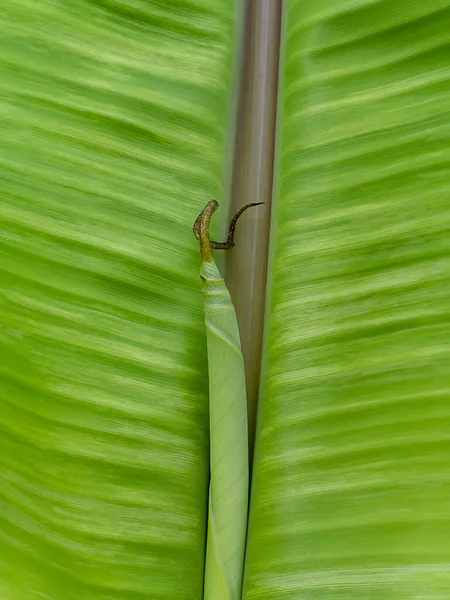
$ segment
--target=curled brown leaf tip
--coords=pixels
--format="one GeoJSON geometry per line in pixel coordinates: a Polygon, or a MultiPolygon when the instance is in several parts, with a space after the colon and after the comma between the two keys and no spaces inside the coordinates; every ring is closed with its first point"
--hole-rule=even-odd
{"type": "Polygon", "coordinates": [[[200,248],[203,261],[212,261],[212,256],[210,234],[209,230],[211,217],[217,209],[219,205],[216,200],[210,200],[207,204],[194,223],[193,230],[195,236],[200,242],[200,248]]]}
{"type": "Polygon", "coordinates": [[[200,242],[200,247],[203,261],[208,261],[212,259],[212,253],[211,249],[231,249],[234,245],[234,234],[237,221],[242,214],[249,208],[263,204],[262,202],[254,203],[250,203],[241,208],[235,215],[231,221],[226,242],[217,242],[210,240],[210,234],[209,230],[211,217],[217,209],[219,205],[216,200],[211,200],[207,204],[194,223],[193,230],[195,236],[200,242]]]}

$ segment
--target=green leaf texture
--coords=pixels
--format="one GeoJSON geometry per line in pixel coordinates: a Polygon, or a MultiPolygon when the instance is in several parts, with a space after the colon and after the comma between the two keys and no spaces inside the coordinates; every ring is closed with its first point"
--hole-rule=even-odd
{"type": "Polygon", "coordinates": [[[286,11],[278,201],[273,239],[267,344],[251,510],[244,600],[392,600],[447,599],[450,591],[450,235],[450,65],[450,1],[289,0],[286,11]]]}
{"type": "Polygon", "coordinates": [[[232,1],[82,0],[18,0],[3,4],[0,19],[1,132],[0,268],[0,597],[5,600],[200,600],[202,596],[207,505],[208,457],[206,362],[202,300],[198,282],[198,250],[190,227],[206,198],[219,197],[223,184],[234,55],[236,6],[232,1]]]}
{"type": "Polygon", "coordinates": [[[247,403],[244,364],[237,321],[229,293],[215,263],[211,260],[202,262],[201,272],[205,302],[205,320],[207,345],[209,380],[210,436],[210,484],[205,582],[205,600],[237,600],[241,598],[242,577],[247,525],[248,503],[248,444],[247,403]]]}

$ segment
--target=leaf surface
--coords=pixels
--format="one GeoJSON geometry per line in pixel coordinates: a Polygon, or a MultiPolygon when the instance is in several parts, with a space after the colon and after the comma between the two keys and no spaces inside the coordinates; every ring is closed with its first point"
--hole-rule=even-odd
{"type": "Polygon", "coordinates": [[[445,1],[289,0],[286,8],[278,200],[274,227],[266,353],[252,497],[244,600],[404,600],[447,597],[450,586],[448,559],[450,548],[450,448],[449,441],[450,405],[450,244],[449,240],[450,72],[447,58],[450,41],[450,2],[445,1]]]}
{"type": "Polygon", "coordinates": [[[198,284],[198,250],[191,232],[192,222],[206,198],[219,197],[223,186],[235,38],[235,2],[151,1],[19,0],[3,5],[0,20],[1,83],[0,318],[0,597],[6,600],[161,600],[202,599],[207,503],[208,463],[206,357],[201,293],[198,284]]]}
{"type": "Polygon", "coordinates": [[[210,481],[208,527],[205,579],[205,600],[239,600],[241,596],[242,579],[248,512],[248,436],[247,409],[244,365],[236,316],[229,293],[213,259],[202,263],[201,270],[205,303],[205,317],[209,380],[210,456],[210,481]]]}

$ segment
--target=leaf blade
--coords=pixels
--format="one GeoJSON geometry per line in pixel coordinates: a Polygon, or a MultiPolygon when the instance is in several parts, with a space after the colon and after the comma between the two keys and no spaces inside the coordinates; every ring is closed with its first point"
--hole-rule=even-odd
{"type": "Polygon", "coordinates": [[[2,11],[2,118],[0,224],[0,455],[0,596],[13,600],[36,598],[76,599],[202,598],[207,480],[207,393],[203,375],[205,354],[200,293],[196,284],[197,250],[190,234],[190,223],[204,197],[217,196],[222,188],[234,41],[235,3],[220,2],[213,5],[185,2],[182,16],[179,3],[95,3],[73,0],[63,3],[18,1],[2,11]]]}
{"type": "Polygon", "coordinates": [[[241,592],[248,508],[248,429],[244,364],[240,346],[239,332],[236,317],[229,293],[213,260],[202,262],[201,273],[205,303],[205,320],[208,356],[210,423],[210,493],[206,566],[205,575],[205,598],[213,600],[239,600],[241,592]]]}
{"type": "Polygon", "coordinates": [[[417,598],[429,594],[444,598],[449,584],[446,563],[450,525],[445,507],[448,494],[448,442],[445,435],[449,416],[448,336],[449,260],[447,237],[449,184],[442,166],[449,158],[447,102],[449,74],[442,61],[448,41],[449,2],[428,2],[419,4],[378,2],[291,2],[287,7],[279,193],[273,251],[271,307],[252,498],[244,598],[390,599],[417,598]]]}

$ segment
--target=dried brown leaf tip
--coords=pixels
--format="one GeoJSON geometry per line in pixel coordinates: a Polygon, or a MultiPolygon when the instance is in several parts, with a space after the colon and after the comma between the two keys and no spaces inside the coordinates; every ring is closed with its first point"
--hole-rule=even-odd
{"type": "Polygon", "coordinates": [[[212,260],[212,249],[231,249],[234,245],[234,235],[237,222],[240,216],[249,208],[263,204],[264,203],[250,203],[241,208],[234,216],[230,224],[226,242],[218,242],[210,240],[210,234],[209,230],[211,217],[217,209],[219,205],[216,200],[211,200],[199,215],[194,223],[193,230],[195,236],[200,242],[200,247],[203,261],[212,260]]]}

